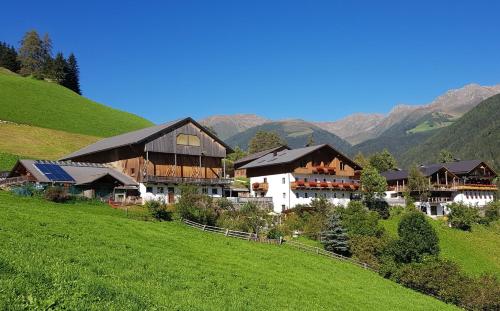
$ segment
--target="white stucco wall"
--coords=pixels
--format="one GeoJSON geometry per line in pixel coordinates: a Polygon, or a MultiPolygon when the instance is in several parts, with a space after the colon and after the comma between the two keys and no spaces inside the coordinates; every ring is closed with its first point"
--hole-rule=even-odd
{"type": "MultiPolygon", "coordinates": [[[[335,182],[339,183],[346,182],[353,182],[355,181],[347,177],[318,174],[312,175],[305,175],[286,173],[256,177],[250,177],[250,185],[257,182],[262,184],[266,178],[269,187],[265,197],[272,197],[273,201],[274,211],[279,214],[284,209],[292,208],[299,204],[309,204],[315,198],[320,198],[322,195],[334,204],[346,205],[350,200],[351,191],[315,190],[291,190],[290,184],[298,179],[303,181],[306,177],[308,181],[327,182],[335,182]]],[[[256,196],[256,192],[251,189],[250,196],[256,196]]]]}
{"type": "Polygon", "coordinates": [[[495,193],[491,191],[462,191],[457,193],[456,193],[453,199],[454,202],[462,202],[470,205],[482,207],[494,200],[494,197],[495,193]]]}
{"type": "MultiPolygon", "coordinates": [[[[176,202],[180,196],[180,188],[178,185],[160,184],[149,184],[139,183],[139,189],[141,196],[145,201],[152,200],[164,200],[168,203],[175,203],[173,202],[168,202],[168,188],[174,188],[174,195],[176,202]],[[163,193],[159,193],[159,187],[163,187],[163,193]],[[151,187],[152,192],[148,192],[146,188],[151,187]]],[[[214,197],[222,197],[222,187],[218,186],[209,186],[205,187],[198,187],[201,194],[203,188],[207,188],[207,195],[214,197]],[[216,191],[216,194],[214,193],[212,191],[216,191]]]]}

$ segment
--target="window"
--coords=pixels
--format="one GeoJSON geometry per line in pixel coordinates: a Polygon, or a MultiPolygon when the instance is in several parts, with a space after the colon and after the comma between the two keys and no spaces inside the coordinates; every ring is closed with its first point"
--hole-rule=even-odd
{"type": "Polygon", "coordinates": [[[218,189],[216,188],[212,188],[212,195],[217,195],[218,193],[218,189]]]}
{"type": "Polygon", "coordinates": [[[327,182],[326,177],[325,179],[324,177],[323,182],[327,182]]]}
{"type": "Polygon", "coordinates": [[[131,168],[130,170],[130,174],[133,175],[134,175],[135,171],[135,168],[131,168]]]}
{"type": "Polygon", "coordinates": [[[340,170],[345,170],[345,163],[341,162],[340,163],[340,170]]]}
{"type": "Polygon", "coordinates": [[[297,199],[298,197],[299,199],[299,193],[297,192],[295,194],[297,199]]]}
{"type": "Polygon", "coordinates": [[[282,178],[282,184],[285,184],[286,182],[285,178],[282,178]]]}
{"type": "Polygon", "coordinates": [[[304,194],[304,198],[308,198],[308,194],[306,191],[304,194]]]}
{"type": "Polygon", "coordinates": [[[286,193],[282,193],[283,199],[286,199],[286,193]]]}
{"type": "Polygon", "coordinates": [[[178,134],[176,140],[177,144],[182,145],[195,146],[199,146],[201,145],[199,137],[198,137],[194,135],[182,134],[178,134]]]}
{"type": "Polygon", "coordinates": [[[304,182],[307,182],[309,180],[306,178],[304,178],[304,182]]]}
{"type": "Polygon", "coordinates": [[[265,177],[263,181],[265,183],[267,183],[267,178],[265,177]]]}
{"type": "Polygon", "coordinates": [[[334,198],[337,198],[337,194],[335,192],[334,194],[334,198]]]}
{"type": "Polygon", "coordinates": [[[208,188],[204,187],[202,189],[202,194],[208,194],[208,188]]]}
{"type": "Polygon", "coordinates": [[[146,192],[151,193],[153,192],[153,187],[149,186],[147,187],[146,188],[146,192]]]}
{"type": "Polygon", "coordinates": [[[318,193],[314,193],[314,197],[317,198],[318,197],[318,193]]]}
{"type": "Polygon", "coordinates": [[[286,205],[283,204],[281,207],[282,207],[282,211],[285,211],[286,209],[286,205]]]}
{"type": "Polygon", "coordinates": [[[345,196],[344,192],[343,194],[342,192],[342,198],[346,197],[345,196]]]}
{"type": "Polygon", "coordinates": [[[157,187],[157,193],[159,194],[163,194],[164,192],[164,188],[162,187],[157,187]]]}

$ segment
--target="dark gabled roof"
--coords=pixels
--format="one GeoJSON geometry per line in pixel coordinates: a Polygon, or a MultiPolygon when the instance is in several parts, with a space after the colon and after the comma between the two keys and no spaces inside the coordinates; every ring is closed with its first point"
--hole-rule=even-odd
{"type": "Polygon", "coordinates": [[[238,168],[243,165],[250,162],[262,157],[263,156],[267,154],[271,153],[285,149],[290,149],[288,146],[284,145],[282,146],[276,147],[258,152],[251,154],[240,159],[234,162],[235,169],[236,168],[238,168]]]}
{"type": "MultiPolygon", "coordinates": [[[[419,169],[422,174],[427,177],[431,176],[432,175],[441,170],[445,170],[449,173],[451,177],[457,177],[453,172],[448,169],[442,164],[431,164],[433,165],[420,166],[419,169]]],[[[386,178],[386,180],[390,181],[393,180],[398,180],[407,179],[409,174],[409,170],[389,170],[391,171],[382,172],[381,175],[386,178]]]]}
{"type": "Polygon", "coordinates": [[[231,153],[232,149],[215,135],[210,132],[203,126],[190,117],[176,120],[162,124],[134,131],[111,137],[100,140],[95,143],[81,149],[60,159],[62,160],[66,160],[107,150],[129,145],[140,143],[162,132],[167,132],[185,124],[191,122],[200,128],[204,130],[206,134],[210,136],[223,146],[231,153]]]}
{"type": "Polygon", "coordinates": [[[381,175],[386,178],[386,180],[390,181],[391,180],[396,180],[407,179],[408,177],[408,171],[406,170],[389,170],[391,171],[382,172],[381,175]]]}
{"type": "Polygon", "coordinates": [[[449,169],[452,172],[456,174],[464,174],[468,173],[473,170],[477,167],[482,163],[484,163],[483,161],[479,160],[465,160],[463,161],[459,161],[443,163],[442,165],[449,169]]]}
{"type": "Polygon", "coordinates": [[[324,148],[328,148],[337,153],[345,159],[349,161],[351,165],[361,168],[361,166],[350,159],[329,145],[327,144],[319,145],[301,148],[295,149],[287,149],[279,151],[276,153],[269,153],[241,167],[243,169],[253,168],[260,167],[283,164],[289,163],[294,161],[315,151],[324,148]]]}

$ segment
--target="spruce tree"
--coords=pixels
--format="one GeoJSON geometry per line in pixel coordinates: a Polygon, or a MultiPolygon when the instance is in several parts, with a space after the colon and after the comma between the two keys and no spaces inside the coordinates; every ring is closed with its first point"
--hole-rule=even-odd
{"type": "Polygon", "coordinates": [[[21,64],[20,73],[23,75],[32,75],[38,78],[43,78],[43,72],[44,62],[42,42],[38,34],[35,30],[27,32],[21,41],[21,46],[18,53],[18,59],[21,64]]]}
{"type": "Polygon", "coordinates": [[[52,64],[49,76],[52,79],[56,82],[60,84],[65,81],[66,76],[69,68],[68,64],[63,55],[60,51],[56,56],[52,62],[52,64]]]}
{"type": "Polygon", "coordinates": [[[13,46],[9,46],[8,44],[4,42],[0,42],[0,67],[3,67],[13,72],[18,72],[20,68],[20,65],[17,59],[17,52],[13,46]]]}
{"type": "Polygon", "coordinates": [[[53,78],[52,75],[53,66],[52,51],[52,41],[47,33],[46,33],[43,38],[41,42],[41,58],[43,62],[43,66],[42,73],[44,78],[53,78]]]}
{"type": "Polygon", "coordinates": [[[348,236],[346,230],[342,226],[340,215],[335,212],[330,218],[328,222],[327,228],[322,234],[322,243],[324,246],[325,250],[333,252],[345,256],[349,255],[349,249],[348,236]]]}
{"type": "Polygon", "coordinates": [[[61,84],[66,87],[81,95],[82,94],[80,89],[79,78],[79,70],[76,58],[73,53],[71,53],[67,61],[68,66],[67,73],[64,80],[61,84]]]}

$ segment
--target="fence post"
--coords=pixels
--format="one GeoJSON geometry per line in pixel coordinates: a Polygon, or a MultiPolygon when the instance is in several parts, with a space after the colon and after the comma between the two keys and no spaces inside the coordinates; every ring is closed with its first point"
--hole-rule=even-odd
{"type": "Polygon", "coordinates": [[[230,229],[226,229],[225,234],[225,236],[228,236],[229,230],[230,229]]]}
{"type": "Polygon", "coordinates": [[[364,268],[367,269],[367,264],[365,263],[363,263],[364,268]]]}
{"type": "Polygon", "coordinates": [[[201,230],[205,231],[206,225],[203,225],[203,229],[201,230]]]}
{"type": "Polygon", "coordinates": [[[248,237],[248,241],[250,241],[252,234],[253,233],[249,233],[248,237]]]}
{"type": "Polygon", "coordinates": [[[319,248],[316,247],[316,253],[319,254],[319,248]]]}
{"type": "Polygon", "coordinates": [[[279,245],[282,245],[283,239],[281,235],[279,238],[279,245]]]}

